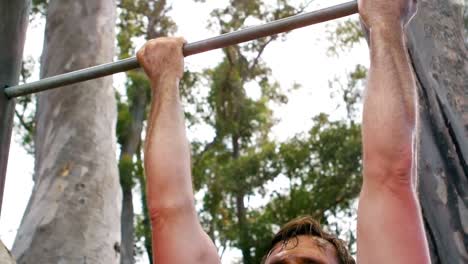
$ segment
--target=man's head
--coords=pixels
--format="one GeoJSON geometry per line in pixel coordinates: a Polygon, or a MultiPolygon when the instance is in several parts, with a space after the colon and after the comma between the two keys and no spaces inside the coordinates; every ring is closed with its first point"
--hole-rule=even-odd
{"type": "Polygon", "coordinates": [[[310,217],[302,217],[293,220],[286,224],[275,236],[271,242],[268,254],[262,259],[262,264],[355,264],[355,261],[349,253],[344,242],[335,236],[329,234],[322,230],[320,224],[310,217]]]}

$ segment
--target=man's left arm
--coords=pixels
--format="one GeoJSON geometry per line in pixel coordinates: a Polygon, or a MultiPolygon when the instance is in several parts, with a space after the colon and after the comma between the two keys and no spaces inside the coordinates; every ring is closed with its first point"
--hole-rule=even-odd
{"type": "Polygon", "coordinates": [[[365,98],[362,129],[363,139],[363,184],[359,200],[357,236],[358,258],[359,263],[400,263],[430,263],[429,253],[419,204],[416,191],[416,153],[415,149],[417,132],[417,95],[416,86],[405,44],[404,28],[409,19],[413,16],[416,8],[416,0],[359,0],[360,15],[370,32],[370,66],[365,98]]]}

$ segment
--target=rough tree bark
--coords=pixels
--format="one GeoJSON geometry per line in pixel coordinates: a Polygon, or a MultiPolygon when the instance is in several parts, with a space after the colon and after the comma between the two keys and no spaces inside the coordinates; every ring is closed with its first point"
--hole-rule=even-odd
{"type": "Polygon", "coordinates": [[[1,241],[0,242],[0,263],[5,264],[14,264],[16,263],[13,257],[9,251],[1,241]]]}
{"type": "Polygon", "coordinates": [[[121,239],[122,243],[121,252],[121,257],[120,264],[135,264],[134,255],[134,235],[135,231],[134,224],[134,212],[132,190],[128,188],[122,188],[123,194],[122,204],[121,225],[121,239]]]}
{"type": "MultiPolygon", "coordinates": [[[[0,0],[0,95],[0,210],[2,205],[5,180],[13,121],[13,117],[15,105],[15,101],[11,99],[7,99],[3,92],[4,86],[12,86],[17,84],[19,79],[26,31],[28,23],[29,7],[30,4],[28,0],[20,0],[16,1],[4,0],[0,0]]],[[[0,263],[7,264],[11,264],[15,263],[13,258],[0,239],[0,263]]]]}
{"type": "MultiPolygon", "coordinates": [[[[117,171],[115,135],[116,107],[111,76],[61,88],[39,94],[37,109],[37,126],[35,142],[36,149],[35,158],[34,189],[19,229],[12,251],[19,263],[118,263],[120,247],[120,217],[121,197],[117,171]]],[[[115,3],[111,0],[50,0],[48,9],[45,38],[45,44],[41,60],[41,76],[45,77],[99,64],[112,61],[114,54],[115,3]]]]}
{"type": "MultiPolygon", "coordinates": [[[[247,209],[244,203],[245,194],[243,189],[237,190],[235,195],[236,205],[236,213],[238,222],[237,224],[238,226],[240,239],[239,240],[239,246],[241,250],[243,258],[243,264],[251,264],[253,263],[251,251],[251,247],[249,243],[249,239],[247,217],[247,209]]],[[[238,159],[240,155],[239,144],[239,137],[233,134],[232,139],[232,145],[233,149],[232,158],[234,159],[238,159]]]]}
{"type": "Polygon", "coordinates": [[[453,264],[458,263],[468,263],[468,168],[467,164],[468,156],[468,59],[463,34],[463,0],[457,0],[451,1],[421,0],[418,15],[412,22],[407,32],[410,52],[419,87],[420,105],[420,122],[419,127],[421,134],[419,145],[419,192],[433,263],[453,264]]]}
{"type": "MultiPolygon", "coordinates": [[[[131,120],[128,134],[122,143],[119,164],[125,163],[125,159],[131,162],[137,151],[140,151],[139,147],[141,140],[141,135],[146,112],[147,94],[145,87],[137,86],[136,89],[135,94],[130,105],[131,120]]],[[[122,254],[120,264],[131,264],[135,263],[134,258],[134,218],[133,197],[132,193],[133,185],[131,182],[133,182],[132,175],[122,175],[124,170],[120,170],[121,184],[123,193],[122,202],[121,227],[122,254]],[[122,177],[126,177],[126,183],[122,183],[122,177]]]]}
{"type": "Polygon", "coordinates": [[[2,203],[5,180],[13,121],[14,110],[15,106],[15,101],[7,98],[3,92],[3,89],[8,86],[13,86],[17,84],[19,80],[26,31],[28,23],[29,5],[29,1],[25,0],[12,1],[6,0],[0,0],[0,92],[0,213],[2,203]]]}

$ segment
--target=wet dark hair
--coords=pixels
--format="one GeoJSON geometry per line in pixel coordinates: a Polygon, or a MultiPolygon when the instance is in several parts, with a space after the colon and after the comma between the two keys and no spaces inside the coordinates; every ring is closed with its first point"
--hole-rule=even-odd
{"type": "MultiPolygon", "coordinates": [[[[274,237],[271,242],[268,252],[262,259],[262,264],[264,264],[266,260],[273,250],[278,243],[282,243],[282,247],[289,243],[292,239],[296,239],[296,247],[298,242],[297,237],[302,235],[311,236],[322,239],[327,241],[334,246],[337,255],[336,257],[340,264],[354,264],[356,263],[354,259],[349,252],[345,242],[334,235],[328,233],[323,230],[318,222],[311,217],[308,216],[304,217],[300,217],[293,220],[284,225],[280,230],[274,237]]],[[[320,244],[319,246],[324,246],[320,244]]]]}

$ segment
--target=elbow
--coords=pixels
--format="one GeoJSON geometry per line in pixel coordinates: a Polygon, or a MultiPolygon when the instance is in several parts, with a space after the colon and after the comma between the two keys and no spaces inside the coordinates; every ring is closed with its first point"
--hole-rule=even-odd
{"type": "Polygon", "coordinates": [[[364,181],[374,183],[378,186],[388,188],[393,191],[397,191],[401,190],[405,191],[409,190],[413,190],[413,184],[415,175],[413,175],[414,157],[413,153],[411,149],[398,152],[398,155],[382,155],[380,152],[373,155],[365,155],[363,162],[364,164],[364,181]]]}
{"type": "Polygon", "coordinates": [[[184,199],[186,200],[178,199],[173,199],[169,201],[164,201],[160,200],[156,201],[148,201],[148,205],[149,215],[152,225],[165,225],[166,222],[171,221],[178,218],[193,214],[196,214],[196,211],[193,199],[184,199]]]}
{"type": "Polygon", "coordinates": [[[184,171],[179,167],[172,166],[166,168],[155,163],[151,164],[146,163],[147,180],[146,191],[147,195],[146,199],[150,218],[153,223],[161,219],[170,218],[188,212],[195,211],[194,199],[192,186],[190,180],[190,174],[184,171]]]}
{"type": "Polygon", "coordinates": [[[398,157],[384,161],[388,164],[385,166],[390,174],[394,176],[396,180],[400,180],[403,182],[401,183],[406,183],[407,180],[411,178],[412,174],[412,170],[414,163],[414,157],[413,153],[411,149],[406,149],[408,150],[401,151],[398,156],[398,157]]]}

